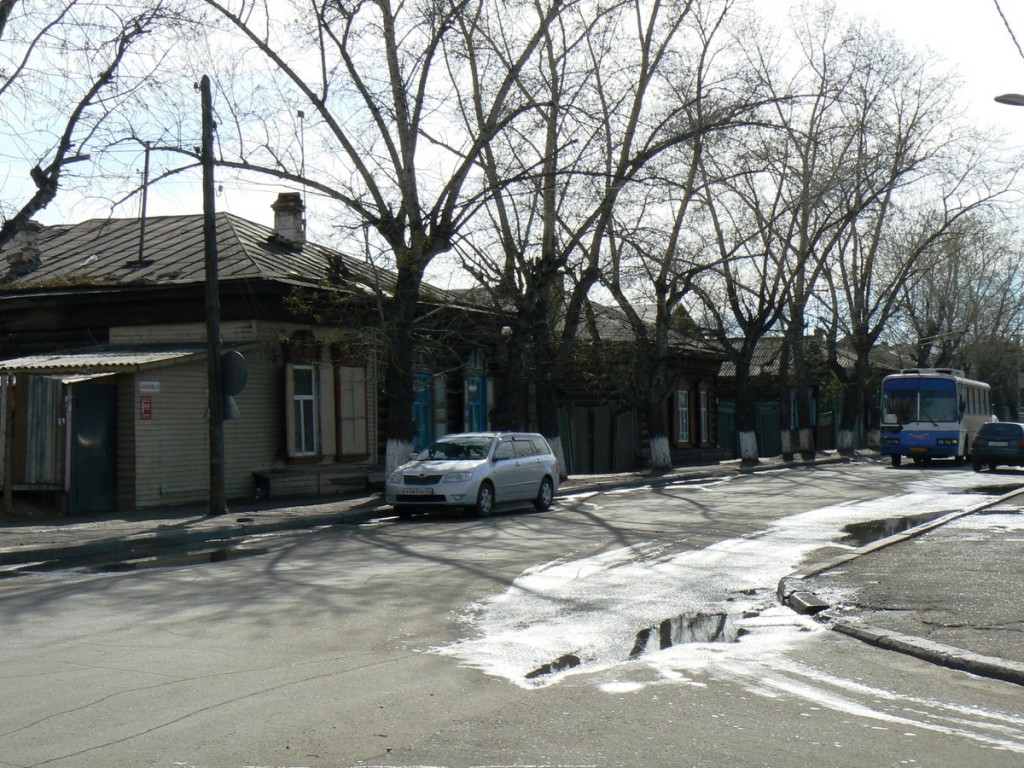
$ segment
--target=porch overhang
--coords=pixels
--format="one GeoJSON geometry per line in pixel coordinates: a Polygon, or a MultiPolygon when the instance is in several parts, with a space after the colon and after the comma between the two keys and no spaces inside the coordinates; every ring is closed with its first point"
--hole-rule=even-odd
{"type": "Polygon", "coordinates": [[[30,374],[68,378],[70,383],[77,378],[135,372],[180,363],[190,358],[206,358],[206,346],[189,345],[171,348],[135,347],[116,347],[47,354],[32,355],[0,361],[0,374],[30,374]]]}

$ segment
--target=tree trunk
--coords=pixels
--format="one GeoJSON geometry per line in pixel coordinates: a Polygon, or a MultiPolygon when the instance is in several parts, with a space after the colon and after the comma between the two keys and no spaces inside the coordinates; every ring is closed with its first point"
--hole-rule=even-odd
{"type": "Polygon", "coordinates": [[[525,430],[529,427],[523,406],[524,394],[526,387],[525,363],[526,351],[522,336],[514,332],[506,340],[507,356],[497,383],[494,408],[490,415],[490,428],[498,430],[525,430]]]}
{"type": "MultiPolygon", "coordinates": [[[[784,460],[789,461],[793,458],[795,451],[793,444],[793,432],[784,426],[781,430],[781,453],[784,460]]],[[[784,410],[781,418],[786,419],[786,414],[784,410]]]]}
{"type": "Polygon", "coordinates": [[[758,451],[756,433],[756,411],[754,401],[755,394],[751,385],[749,370],[749,364],[735,366],[737,370],[736,419],[740,450],[741,461],[745,464],[758,464],[758,451]]]}
{"type": "Polygon", "coordinates": [[[841,455],[851,455],[854,451],[854,447],[855,431],[841,427],[838,434],[838,450],[841,455]]]}
{"type": "Polygon", "coordinates": [[[793,372],[790,363],[792,358],[791,351],[793,345],[790,333],[786,333],[783,342],[783,346],[779,362],[778,393],[780,413],[781,450],[783,459],[787,461],[792,460],[795,452],[796,437],[792,426],[795,421],[792,406],[792,400],[790,396],[793,372]]]}
{"type": "Polygon", "coordinates": [[[855,448],[855,439],[858,428],[863,424],[866,401],[865,388],[867,384],[870,363],[865,355],[858,353],[852,375],[845,375],[841,377],[844,393],[842,414],[840,422],[839,447],[840,453],[851,454],[855,448]]]}
{"type": "Polygon", "coordinates": [[[752,431],[739,431],[740,458],[743,464],[755,464],[759,463],[756,432],[752,431]]]}
{"type": "Polygon", "coordinates": [[[414,333],[414,323],[419,293],[419,277],[411,270],[400,268],[390,314],[392,321],[390,325],[385,370],[386,393],[388,405],[385,470],[388,475],[399,465],[407,461],[412,451],[417,426],[412,417],[415,397],[413,367],[414,333]]]}
{"type": "Polygon", "coordinates": [[[659,470],[667,470],[672,468],[670,441],[667,435],[651,435],[649,439],[649,444],[651,455],[652,468],[659,470]]]}
{"type": "Polygon", "coordinates": [[[648,439],[651,455],[651,468],[660,470],[671,469],[672,465],[667,414],[664,405],[664,399],[654,390],[656,386],[652,383],[647,392],[645,408],[648,433],[648,439]]]}
{"type": "Polygon", "coordinates": [[[558,460],[561,479],[565,480],[568,476],[568,468],[562,446],[558,427],[557,404],[557,385],[549,375],[538,376],[536,387],[538,430],[548,441],[558,460]]]}

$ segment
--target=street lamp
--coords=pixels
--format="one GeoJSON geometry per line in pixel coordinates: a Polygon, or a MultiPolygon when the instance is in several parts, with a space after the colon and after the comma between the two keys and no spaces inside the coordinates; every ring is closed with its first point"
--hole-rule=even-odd
{"type": "Polygon", "coordinates": [[[1024,95],[1014,93],[1010,93],[997,96],[993,99],[998,103],[1015,106],[1024,106],[1024,95]]]}

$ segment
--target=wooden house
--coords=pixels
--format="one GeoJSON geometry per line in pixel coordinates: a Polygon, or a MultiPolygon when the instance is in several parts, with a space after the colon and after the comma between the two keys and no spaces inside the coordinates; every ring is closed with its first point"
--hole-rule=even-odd
{"type": "MultiPolygon", "coordinates": [[[[636,360],[636,332],[618,307],[589,303],[579,334],[572,370],[560,386],[560,429],[570,473],[607,473],[646,468],[650,465],[649,426],[645,422],[640,401],[643,386],[636,360]]],[[[719,448],[717,434],[718,370],[722,361],[722,354],[701,339],[699,333],[670,329],[664,365],[672,390],[664,404],[672,466],[722,460],[730,457],[719,448]]],[[[650,308],[640,307],[638,316],[649,325],[650,308]]]]}
{"type": "MultiPolygon", "coordinates": [[[[8,271],[0,279],[0,373],[3,383],[3,482],[14,490],[71,514],[206,502],[210,488],[207,366],[208,330],[203,215],[100,220],[65,226],[31,226],[2,252],[8,271]]],[[[224,422],[225,484],[228,498],[322,496],[364,487],[379,476],[382,445],[379,349],[361,331],[392,275],[335,250],[306,241],[301,196],[285,192],[275,201],[273,229],[224,212],[216,215],[221,343],[226,354],[243,361],[244,389],[233,396],[239,417],[224,422]],[[294,300],[304,292],[335,295],[339,316],[328,326],[294,300]]],[[[438,352],[422,355],[420,412],[425,436],[486,425],[486,353],[464,334],[438,352]]],[[[425,312],[473,313],[456,296],[427,287],[425,312]]]]}

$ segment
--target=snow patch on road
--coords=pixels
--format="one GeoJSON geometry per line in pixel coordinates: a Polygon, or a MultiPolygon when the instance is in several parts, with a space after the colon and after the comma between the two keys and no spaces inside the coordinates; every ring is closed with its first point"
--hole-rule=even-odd
{"type": "MultiPolygon", "coordinates": [[[[736,642],[689,643],[639,657],[647,664],[656,655],[670,665],[685,657],[688,666],[723,666],[779,654],[819,629],[816,624],[776,605],[775,590],[780,579],[798,569],[812,554],[834,552],[833,543],[842,537],[843,525],[912,513],[940,512],[951,507],[950,493],[980,487],[977,475],[931,473],[902,496],[838,504],[783,518],[763,531],[718,542],[700,550],[677,551],[666,544],[649,543],[614,549],[587,558],[558,560],[526,570],[509,589],[468,608],[463,617],[473,636],[434,650],[526,688],[549,686],[573,674],[592,673],[637,661],[638,633],[675,617],[719,615],[737,618],[743,631],[736,642]],[[781,611],[767,627],[753,617],[773,617],[775,611],[781,611]]],[[[955,506],[965,508],[992,497],[958,492],[955,506]]]]}

